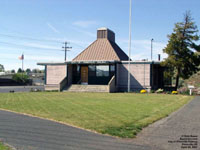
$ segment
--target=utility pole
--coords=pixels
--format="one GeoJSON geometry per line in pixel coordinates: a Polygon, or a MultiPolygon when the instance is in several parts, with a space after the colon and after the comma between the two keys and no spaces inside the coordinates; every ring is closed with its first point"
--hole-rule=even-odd
{"type": "Polygon", "coordinates": [[[130,62],[131,58],[130,60],[131,54],[131,26],[132,12],[132,0],[130,0],[130,4],[129,17],[129,53],[128,68],[128,92],[130,92],[130,62]]]}
{"type": "Polygon", "coordinates": [[[72,49],[72,47],[70,47],[66,46],[70,43],[67,42],[62,43],[64,44],[64,47],[61,48],[65,49],[62,51],[65,51],[65,55],[64,60],[66,63],[67,59],[67,51],[71,51],[68,49],[72,49]]]}
{"type": "Polygon", "coordinates": [[[152,37],[151,42],[151,62],[153,59],[153,43],[154,39],[152,37]]]}

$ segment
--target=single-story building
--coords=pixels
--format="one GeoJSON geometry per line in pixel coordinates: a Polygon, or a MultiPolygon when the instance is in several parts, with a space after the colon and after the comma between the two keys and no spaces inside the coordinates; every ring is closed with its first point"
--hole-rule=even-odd
{"type": "MultiPolygon", "coordinates": [[[[45,66],[45,90],[57,90],[80,91],[103,92],[110,92],[127,91],[128,77],[128,70],[129,58],[123,50],[116,44],[115,39],[115,33],[109,29],[105,28],[101,28],[97,30],[97,39],[83,51],[71,61],[62,62],[56,63],[39,63],[37,64],[45,66]]],[[[160,61],[130,61],[130,86],[132,91],[143,89],[157,89],[163,87],[163,73],[164,69],[160,65],[160,61]]]]}

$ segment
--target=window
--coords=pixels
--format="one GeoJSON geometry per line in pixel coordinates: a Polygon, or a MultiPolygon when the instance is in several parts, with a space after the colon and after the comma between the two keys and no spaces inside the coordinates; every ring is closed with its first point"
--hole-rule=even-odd
{"type": "Polygon", "coordinates": [[[110,70],[111,72],[115,72],[115,65],[110,65],[110,70]]]}
{"type": "Polygon", "coordinates": [[[80,73],[80,65],[73,65],[73,72],[77,74],[80,73]]]}
{"type": "Polygon", "coordinates": [[[96,66],[94,65],[90,65],[88,66],[89,72],[89,76],[96,76],[96,72],[95,69],[96,71],[96,66]]]}
{"type": "Polygon", "coordinates": [[[109,75],[109,66],[107,65],[98,65],[100,66],[96,66],[96,76],[99,77],[108,77],[109,75]]]}
{"type": "Polygon", "coordinates": [[[80,70],[80,65],[77,65],[77,71],[79,74],[80,70]]]}
{"type": "Polygon", "coordinates": [[[116,75],[115,74],[115,65],[110,65],[110,76],[116,75]]]}
{"type": "Polygon", "coordinates": [[[89,67],[88,65],[89,71],[95,71],[95,65],[89,65],[89,67]]]}

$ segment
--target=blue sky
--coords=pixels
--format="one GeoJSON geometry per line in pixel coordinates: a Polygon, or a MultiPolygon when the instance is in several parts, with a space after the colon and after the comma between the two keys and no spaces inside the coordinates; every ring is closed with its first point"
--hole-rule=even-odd
{"type": "MultiPolygon", "coordinates": [[[[18,58],[24,51],[25,59],[25,68],[42,68],[36,65],[37,62],[60,62],[64,60],[64,53],[62,50],[63,42],[68,41],[73,48],[68,54],[68,61],[73,58],[96,39],[96,30],[100,27],[107,27],[114,31],[116,35],[116,41],[121,48],[128,54],[128,36],[129,14],[129,0],[62,0],[0,0],[0,64],[3,64],[6,70],[21,68],[21,62],[18,58]]],[[[150,40],[154,37],[154,51],[153,56],[156,61],[157,57],[157,53],[161,53],[162,58],[167,56],[162,54],[162,50],[166,45],[168,40],[167,35],[173,31],[174,23],[182,21],[185,11],[190,10],[193,17],[198,27],[200,24],[200,0],[133,0],[132,23],[132,59],[139,60],[146,58],[150,59],[150,40]]]]}

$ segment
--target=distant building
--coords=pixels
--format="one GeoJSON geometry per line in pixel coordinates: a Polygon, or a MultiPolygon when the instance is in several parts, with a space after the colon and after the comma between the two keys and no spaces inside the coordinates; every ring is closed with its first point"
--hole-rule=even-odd
{"type": "MultiPolygon", "coordinates": [[[[79,91],[110,92],[127,91],[128,63],[128,56],[124,52],[115,42],[115,33],[109,29],[105,28],[101,28],[97,30],[97,39],[83,51],[71,61],[56,63],[38,63],[38,65],[45,65],[45,90],[61,90],[65,89],[71,91],[79,91]]],[[[131,76],[130,81],[131,90],[133,91],[143,89],[155,89],[163,87],[163,69],[160,65],[160,61],[130,61],[130,72],[131,76]]]]}

